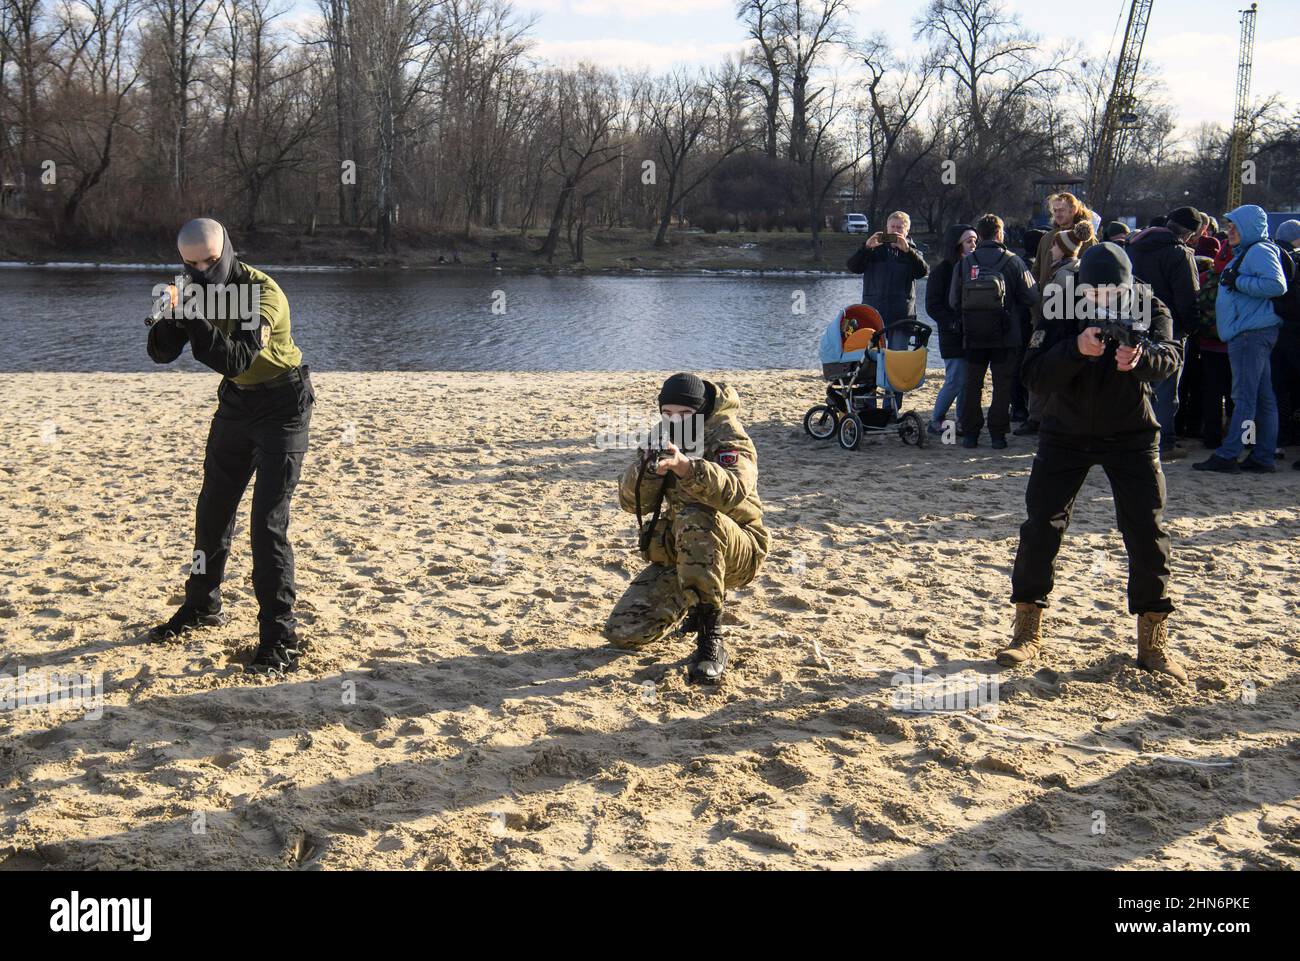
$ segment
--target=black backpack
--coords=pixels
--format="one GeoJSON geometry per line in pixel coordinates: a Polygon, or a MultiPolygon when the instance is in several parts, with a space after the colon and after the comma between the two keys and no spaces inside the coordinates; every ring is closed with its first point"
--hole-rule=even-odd
{"type": "Polygon", "coordinates": [[[1004,250],[993,264],[985,264],[980,259],[978,250],[962,260],[958,268],[968,273],[962,279],[961,308],[965,347],[969,349],[1002,347],[1009,328],[1011,314],[1007,308],[1007,283],[1003,269],[1013,256],[1004,250]]]}

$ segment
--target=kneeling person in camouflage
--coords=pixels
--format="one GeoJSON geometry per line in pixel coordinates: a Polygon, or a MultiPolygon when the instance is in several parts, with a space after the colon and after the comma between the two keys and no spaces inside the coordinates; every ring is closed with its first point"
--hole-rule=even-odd
{"type": "Polygon", "coordinates": [[[728,663],[721,623],[726,590],[750,584],[768,551],[770,536],[762,524],[762,506],[757,493],[757,461],[754,445],[737,418],[738,394],[728,384],[707,382],[692,374],[676,374],[665,382],[658,398],[667,433],[657,460],[644,451],[622,474],[619,492],[620,508],[638,515],[642,556],[651,563],[633,581],[606,622],[605,635],[615,646],[633,650],[660,639],[686,613],[681,633],[697,632],[697,648],[688,665],[691,680],[718,684],[728,663]],[[687,425],[698,425],[698,436],[688,437],[687,425]]]}

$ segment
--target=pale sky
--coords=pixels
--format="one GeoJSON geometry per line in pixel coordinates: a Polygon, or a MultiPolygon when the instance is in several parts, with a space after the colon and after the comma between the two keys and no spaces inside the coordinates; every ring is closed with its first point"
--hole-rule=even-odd
{"type": "MultiPolygon", "coordinates": [[[[539,15],[533,34],[538,42],[537,52],[553,63],[585,59],[610,67],[631,66],[660,69],[673,64],[708,64],[739,48],[744,38],[732,0],[514,0],[519,13],[539,15]]],[[[1166,96],[1177,112],[1180,129],[1186,132],[1204,120],[1230,125],[1235,93],[1240,9],[1249,5],[1238,0],[1154,0],[1142,59],[1159,67],[1167,87],[1166,96]]],[[[1105,52],[1113,40],[1117,52],[1130,0],[1008,0],[1006,5],[1049,46],[1063,39],[1076,39],[1097,56],[1105,52]]],[[[1252,97],[1278,92],[1292,105],[1300,101],[1300,0],[1259,0],[1252,97]]],[[[912,20],[927,4],[922,0],[855,0],[850,24],[857,37],[883,31],[900,51],[919,47],[912,39],[912,20]]]]}
{"type": "MultiPolygon", "coordinates": [[[[586,60],[612,68],[625,67],[658,71],[675,66],[712,65],[743,46],[744,32],[735,16],[735,0],[512,0],[519,16],[536,16],[534,52],[553,64],[586,60]]],[[[1158,67],[1166,86],[1165,96],[1177,113],[1180,134],[1185,135],[1204,120],[1230,127],[1235,97],[1240,10],[1249,4],[1241,0],[1154,0],[1142,60],[1158,67]]],[[[1003,0],[1049,48],[1063,40],[1078,40],[1093,56],[1117,52],[1129,9],[1129,0],[1003,0]]],[[[1293,108],[1300,103],[1300,0],[1259,0],[1252,98],[1278,93],[1293,108]]],[[[926,0],[851,0],[851,27],[856,37],[885,32],[900,53],[918,51],[923,47],[912,39],[912,19],[927,6],[926,0]]],[[[314,0],[288,0],[287,25],[299,25],[318,14],[314,0]]],[[[843,75],[857,73],[850,63],[843,75]]]]}

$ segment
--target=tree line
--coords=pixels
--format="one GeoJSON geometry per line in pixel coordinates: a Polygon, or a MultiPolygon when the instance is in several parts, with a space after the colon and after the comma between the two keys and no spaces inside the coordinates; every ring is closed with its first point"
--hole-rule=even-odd
{"type": "MultiPolygon", "coordinates": [[[[1033,174],[1067,171],[1088,175],[1118,52],[1101,55],[1065,41],[1049,47],[996,0],[929,0],[911,24],[919,55],[901,55],[889,36],[856,33],[847,0],[740,0],[735,9],[746,43],[714,65],[649,71],[545,63],[535,52],[535,23],[502,0],[317,0],[316,15],[294,25],[272,0],[0,0],[0,216],[46,217],[56,232],[104,238],[172,229],[179,217],[212,213],[248,232],[271,223],[354,228],[381,250],[426,231],[472,236],[485,228],[536,236],[539,257],[581,260],[588,228],[629,227],[645,231],[662,246],[677,227],[805,231],[813,259],[820,259],[826,225],[851,208],[877,224],[890,209],[906,208],[923,231],[994,209],[1014,223],[1034,212],[1033,174]]],[[[1125,135],[1111,205],[1116,213],[1157,212],[1187,201],[1215,211],[1225,195],[1228,130],[1206,123],[1181,143],[1161,79],[1148,67],[1139,79],[1137,121],[1125,135]]],[[[1300,171],[1300,114],[1276,97],[1264,97],[1252,108],[1254,177],[1245,199],[1268,206],[1293,204],[1300,171]]],[[[1230,64],[1207,64],[1206,84],[1229,83],[1230,64]]]]}

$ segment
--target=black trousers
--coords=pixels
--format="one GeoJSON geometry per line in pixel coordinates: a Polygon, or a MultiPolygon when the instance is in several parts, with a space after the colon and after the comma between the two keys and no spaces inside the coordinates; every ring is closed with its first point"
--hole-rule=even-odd
{"type": "Polygon", "coordinates": [[[1202,386],[1204,378],[1203,363],[1196,336],[1189,336],[1185,342],[1183,366],[1178,388],[1179,404],[1175,419],[1175,434],[1179,437],[1203,437],[1202,419],[1204,406],[1202,396],[1202,386]]]}
{"type": "Polygon", "coordinates": [[[1271,355],[1272,381],[1278,405],[1279,423],[1279,445],[1294,445],[1300,438],[1300,431],[1296,424],[1296,414],[1300,404],[1300,324],[1292,322],[1282,324],[1278,340],[1271,355]]]}
{"type": "Polygon", "coordinates": [[[298,482],[308,443],[309,425],[315,399],[307,367],[301,367],[287,384],[266,390],[242,390],[224,379],[218,391],[219,405],[212,422],[206,446],[203,483],[196,508],[195,561],[186,585],[186,602],[203,614],[221,610],[221,588],[241,498],[254,476],[250,531],[251,535],[254,591],[259,605],[259,636],[264,643],[290,639],[296,632],[293,609],[296,598],[293,551],[288,540],[291,496],[298,482]]]}
{"type": "Polygon", "coordinates": [[[1201,427],[1203,444],[1209,449],[1217,449],[1222,443],[1225,426],[1231,419],[1233,410],[1231,366],[1227,352],[1200,351],[1202,371],[1200,389],[1202,408],[1201,427]]]}
{"type": "MultiPolygon", "coordinates": [[[[1010,391],[1009,405],[1011,411],[1020,414],[1028,414],[1032,401],[1030,394],[1021,377],[1025,348],[1021,346],[1012,351],[1010,391]]],[[[1030,335],[1026,335],[1024,343],[1027,343],[1030,335]]]]}
{"type": "Polygon", "coordinates": [[[1008,348],[990,349],[967,349],[964,355],[963,416],[960,426],[963,436],[978,436],[984,424],[982,394],[986,375],[991,371],[992,381],[992,399],[988,417],[988,426],[991,435],[1006,435],[1011,427],[1010,414],[1011,390],[1017,351],[1008,348]]]}
{"type": "MultiPolygon", "coordinates": [[[[1115,501],[1117,522],[1129,556],[1128,601],[1130,613],[1169,612],[1174,608],[1168,596],[1170,538],[1163,526],[1166,487],[1155,440],[1148,449],[1126,450],[1084,449],[1072,448],[1041,442],[1034,460],[1026,492],[1027,518],[1020,530],[1020,539],[1012,575],[1012,601],[1034,603],[1045,608],[1054,584],[1055,563],[1078,494],[1092,466],[1101,466],[1107,475],[1115,501]]],[[[1091,585],[1083,584],[1078,588],[1091,591],[1091,585]]]]}

